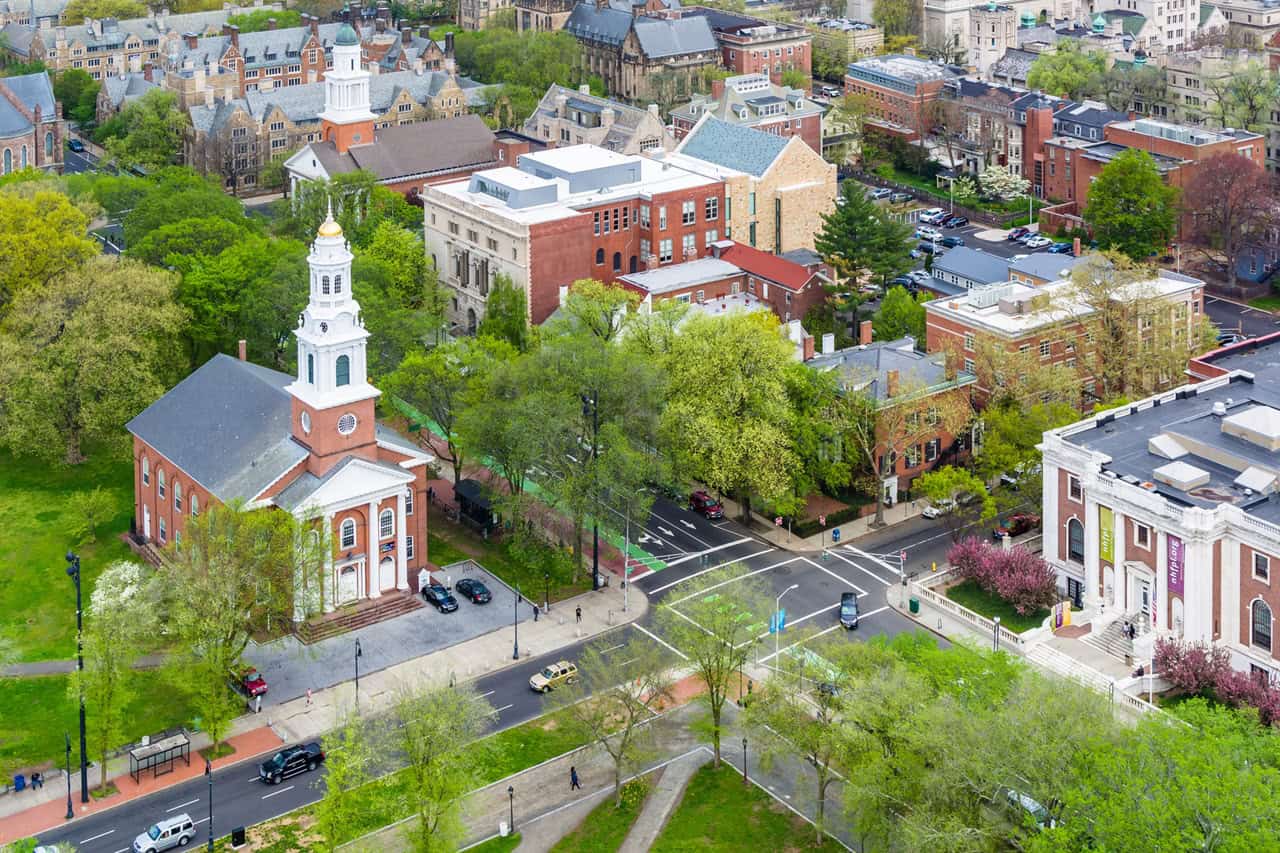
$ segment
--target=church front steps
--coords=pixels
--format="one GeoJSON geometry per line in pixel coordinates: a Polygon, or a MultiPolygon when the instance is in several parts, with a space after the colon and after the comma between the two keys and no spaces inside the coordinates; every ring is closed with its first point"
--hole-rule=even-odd
{"type": "Polygon", "coordinates": [[[420,598],[411,592],[393,591],[384,594],[377,599],[367,600],[353,606],[300,624],[295,632],[301,642],[308,645],[388,619],[405,614],[424,606],[420,598]]]}

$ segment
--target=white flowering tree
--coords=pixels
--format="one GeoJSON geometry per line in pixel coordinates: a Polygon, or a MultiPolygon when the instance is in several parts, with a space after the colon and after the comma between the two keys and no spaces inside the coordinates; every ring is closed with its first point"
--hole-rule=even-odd
{"type": "Polygon", "coordinates": [[[980,177],[982,190],[988,196],[1004,201],[1008,201],[1027,195],[1030,183],[1027,179],[1004,168],[994,167],[984,171],[980,177]]]}

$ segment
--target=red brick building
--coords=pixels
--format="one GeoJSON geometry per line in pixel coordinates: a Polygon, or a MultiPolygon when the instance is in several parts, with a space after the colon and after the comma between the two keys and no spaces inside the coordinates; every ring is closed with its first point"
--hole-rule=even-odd
{"type": "Polygon", "coordinates": [[[66,132],[65,122],[61,116],[61,107],[55,99],[48,73],[42,71],[37,73],[0,78],[0,176],[28,167],[50,171],[61,171],[63,160],[63,144],[66,132]]]}
{"type": "Polygon", "coordinates": [[[319,230],[309,257],[309,301],[294,332],[298,349],[298,371],[295,377],[248,363],[242,342],[239,360],[218,354],[126,425],[133,436],[136,533],[146,541],[179,545],[190,520],[216,504],[240,503],[247,510],[285,511],[329,534],[334,545],[319,587],[295,590],[295,621],[353,602],[390,595],[403,598],[419,587],[419,573],[427,567],[427,464],[432,457],[376,420],[375,404],[380,392],[366,380],[366,332],[352,294],[351,253],[340,226],[330,216],[319,230]]]}
{"type": "Polygon", "coordinates": [[[812,34],[801,27],[781,22],[771,21],[704,7],[686,7],[679,13],[684,17],[701,16],[706,18],[721,48],[723,67],[735,74],[765,74],[775,83],[780,83],[783,71],[798,70],[811,79],[812,67],[812,34]]]}
{"type": "Polygon", "coordinates": [[[891,54],[861,59],[848,65],[845,77],[845,93],[867,96],[869,103],[869,121],[883,129],[908,138],[916,138],[929,132],[933,124],[927,115],[926,107],[938,98],[945,82],[952,76],[945,66],[910,55],[891,54]]]}

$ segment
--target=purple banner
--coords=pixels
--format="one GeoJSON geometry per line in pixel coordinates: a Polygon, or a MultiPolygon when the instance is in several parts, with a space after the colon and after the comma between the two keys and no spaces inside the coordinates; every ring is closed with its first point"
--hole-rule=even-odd
{"type": "Polygon", "coordinates": [[[1171,535],[1167,537],[1168,545],[1168,589],[1171,596],[1177,596],[1181,599],[1184,595],[1184,544],[1180,538],[1171,535]]]}

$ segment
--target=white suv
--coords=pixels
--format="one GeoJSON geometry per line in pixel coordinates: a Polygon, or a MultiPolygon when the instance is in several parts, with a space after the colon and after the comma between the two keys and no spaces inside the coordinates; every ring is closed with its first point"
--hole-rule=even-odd
{"type": "Polygon", "coordinates": [[[159,853],[175,847],[184,847],[194,838],[194,823],[188,814],[184,813],[176,816],[162,819],[137,836],[133,844],[133,853],[159,853]]]}

